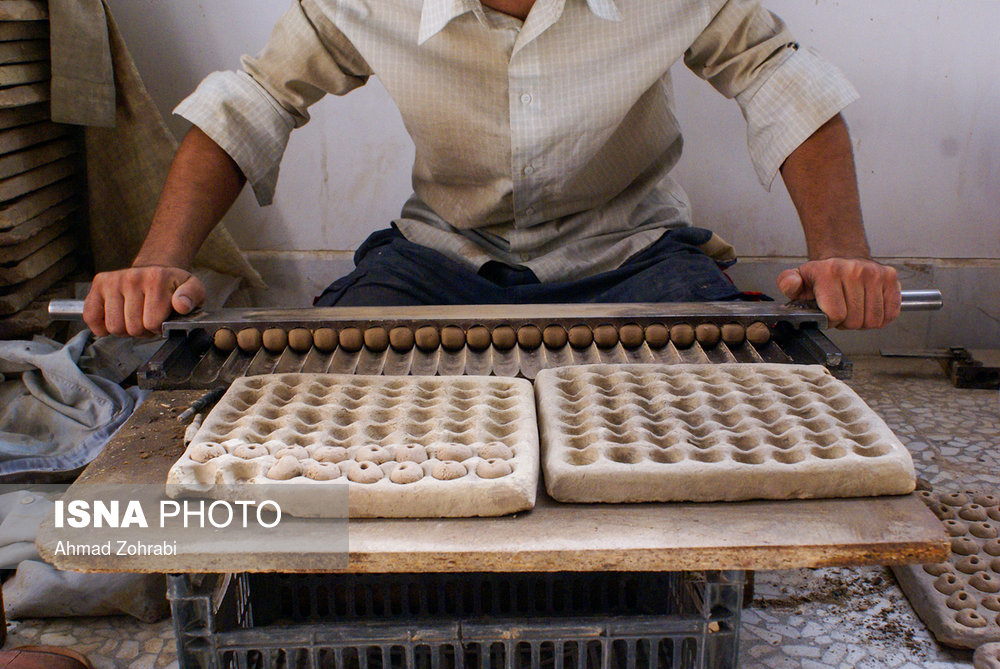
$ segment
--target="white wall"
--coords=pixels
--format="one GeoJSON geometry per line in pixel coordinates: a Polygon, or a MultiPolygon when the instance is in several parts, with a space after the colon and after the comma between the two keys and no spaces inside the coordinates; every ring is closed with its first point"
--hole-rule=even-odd
{"type": "MultiPolygon", "coordinates": [[[[854,135],[866,219],[874,252],[881,257],[962,258],[1000,258],[1000,41],[996,37],[1000,8],[998,0],[881,0],[874,2],[771,0],[766,4],[786,19],[803,45],[813,46],[847,72],[863,97],[845,112],[854,135]]],[[[245,192],[235,210],[230,228],[244,249],[283,251],[351,250],[372,230],[386,226],[408,194],[412,149],[385,91],[375,82],[346,98],[328,100],[316,105],[313,122],[292,136],[274,206],[259,210],[245,192]]],[[[735,243],[742,256],[800,256],[805,249],[793,210],[780,184],[767,194],[757,184],[746,153],[743,122],[736,107],[680,67],[676,77],[687,144],[679,175],[694,200],[696,223],[713,228],[735,243]]],[[[265,42],[271,26],[288,4],[282,0],[109,0],[153,98],[165,114],[211,70],[236,68],[239,54],[256,51],[265,42]]],[[[170,126],[180,134],[185,126],[174,118],[170,126]]]]}

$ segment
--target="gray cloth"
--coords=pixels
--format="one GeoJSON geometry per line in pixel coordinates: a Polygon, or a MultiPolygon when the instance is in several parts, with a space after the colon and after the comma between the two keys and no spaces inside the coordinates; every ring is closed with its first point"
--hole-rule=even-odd
{"type": "Polygon", "coordinates": [[[41,561],[34,542],[40,524],[52,511],[51,495],[35,490],[19,490],[0,495],[0,568],[18,570],[3,586],[3,597],[7,618],[12,619],[48,617],[114,615],[127,614],[146,622],[154,622],[168,615],[169,609],[165,596],[165,583],[163,575],[143,574],[92,574],[60,571],[41,561]]]}
{"type": "MultiPolygon", "coordinates": [[[[89,232],[95,268],[98,272],[128,267],[138,251],[147,232],[177,145],[152,101],[106,4],[98,0],[49,0],[52,45],[52,117],[61,122],[88,126],[85,132],[88,191],[89,232]]],[[[224,226],[219,224],[203,244],[193,264],[245,279],[252,286],[263,287],[263,281],[240,251],[224,226]]]]}
{"type": "Polygon", "coordinates": [[[89,338],[89,332],[81,332],[64,346],[39,336],[32,341],[0,341],[0,374],[21,373],[21,377],[0,383],[0,478],[29,472],[70,471],[86,465],[97,455],[108,439],[132,413],[136,402],[131,394],[110,380],[85,375],[76,365],[89,338]]]}
{"type": "Polygon", "coordinates": [[[51,119],[56,122],[92,126],[113,127],[115,123],[115,85],[105,12],[101,0],[49,0],[52,74],[51,81],[51,119]]]}

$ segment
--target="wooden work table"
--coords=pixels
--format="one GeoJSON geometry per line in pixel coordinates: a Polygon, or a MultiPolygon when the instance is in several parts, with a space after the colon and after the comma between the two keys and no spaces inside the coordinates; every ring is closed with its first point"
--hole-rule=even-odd
{"type": "MultiPolygon", "coordinates": [[[[556,503],[540,490],[535,510],[509,517],[461,519],[350,520],[350,571],[375,573],[457,571],[676,571],[730,569],[751,570],[875,564],[931,563],[946,560],[950,550],[949,538],[940,522],[915,495],[849,499],[697,504],[572,505],[556,503]]],[[[181,454],[184,426],[174,418],[204,391],[154,391],[77,481],[81,483],[128,484],[165,482],[168,469],[181,454]]],[[[83,571],[125,571],[167,573],[226,572],[334,572],[330,556],[303,553],[294,545],[279,553],[228,555],[187,553],[176,556],[127,558],[54,555],[55,532],[45,523],[37,541],[41,556],[60,569],[83,571]]]]}

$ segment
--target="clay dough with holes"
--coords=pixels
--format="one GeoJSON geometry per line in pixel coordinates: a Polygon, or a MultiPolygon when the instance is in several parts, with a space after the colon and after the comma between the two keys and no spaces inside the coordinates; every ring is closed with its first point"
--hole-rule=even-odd
{"type": "Polygon", "coordinates": [[[883,422],[849,387],[820,366],[733,363],[713,365],[588,365],[546,369],[538,373],[535,384],[546,487],[553,499],[566,502],[734,501],[739,500],[871,496],[910,493],[916,485],[911,456],[883,422]]]}
{"type": "Polygon", "coordinates": [[[970,649],[992,642],[1000,642],[1000,500],[1000,496],[977,492],[942,492],[921,491],[917,493],[938,517],[951,537],[952,550],[948,560],[937,564],[893,566],[893,570],[900,585],[918,615],[941,643],[950,646],[970,649]]]}
{"type": "MultiPolygon", "coordinates": [[[[281,374],[238,378],[207,417],[184,454],[169,471],[170,495],[192,493],[224,498],[226,487],[206,484],[229,484],[242,488],[242,499],[254,499],[255,484],[268,484],[266,496],[274,493],[274,485],[319,486],[345,486],[349,492],[351,517],[463,517],[503,515],[533,508],[538,480],[538,438],[534,396],[530,382],[516,378],[461,376],[448,377],[281,374]]],[[[310,488],[308,495],[298,495],[294,506],[281,508],[290,515],[317,516],[337,512],[314,498],[310,488]]]]}
{"type": "Polygon", "coordinates": [[[1000,643],[993,643],[983,645],[976,650],[974,658],[974,669],[1000,669],[1000,643]]]}

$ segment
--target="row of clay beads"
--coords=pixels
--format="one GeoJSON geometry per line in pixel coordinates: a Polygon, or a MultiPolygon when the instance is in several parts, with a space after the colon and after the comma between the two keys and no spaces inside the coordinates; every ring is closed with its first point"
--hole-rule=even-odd
{"type": "Polygon", "coordinates": [[[531,324],[515,329],[510,326],[498,326],[490,330],[483,326],[474,326],[466,330],[452,324],[439,329],[433,326],[422,326],[415,331],[407,327],[398,327],[387,330],[382,327],[361,328],[349,327],[338,331],[332,328],[321,328],[311,331],[305,328],[268,328],[261,333],[257,328],[245,328],[236,333],[226,327],[216,330],[213,343],[220,351],[229,352],[238,347],[245,352],[254,353],[262,347],[272,353],[281,353],[286,347],[298,352],[306,352],[314,346],[321,352],[328,353],[339,347],[349,352],[357,352],[363,347],[379,353],[390,347],[402,353],[416,347],[424,352],[442,348],[448,351],[457,351],[466,346],[473,350],[482,351],[492,346],[500,350],[509,350],[516,346],[532,351],[543,344],[550,349],[560,349],[568,343],[575,348],[587,348],[593,343],[602,348],[610,348],[620,343],[627,348],[636,348],[645,343],[654,348],[661,348],[669,342],[680,348],[690,347],[695,341],[707,347],[715,347],[720,340],[729,345],[740,345],[745,339],[756,345],[764,345],[770,340],[771,333],[766,323],[756,322],[747,327],[737,323],[729,323],[719,326],[713,323],[703,323],[696,326],[681,323],[668,327],[662,324],[651,324],[644,328],[637,324],[628,324],[618,327],[608,324],[592,328],[586,325],[574,325],[567,330],[563,326],[554,324],[541,329],[531,324]]]}

